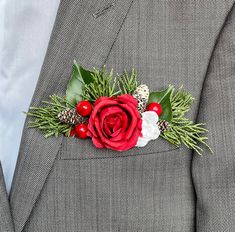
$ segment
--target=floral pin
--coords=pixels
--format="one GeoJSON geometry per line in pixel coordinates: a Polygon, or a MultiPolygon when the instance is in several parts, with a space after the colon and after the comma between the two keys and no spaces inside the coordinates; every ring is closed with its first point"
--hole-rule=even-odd
{"type": "Polygon", "coordinates": [[[75,136],[81,139],[91,138],[94,145],[98,148],[106,148],[118,151],[126,151],[136,146],[143,147],[147,145],[149,141],[156,140],[159,136],[178,147],[183,144],[189,148],[195,150],[198,154],[202,154],[203,150],[198,144],[205,145],[211,152],[211,149],[206,142],[207,137],[204,135],[207,131],[202,123],[195,124],[189,119],[184,116],[190,109],[193,99],[192,95],[184,91],[182,87],[177,90],[171,85],[163,91],[155,92],[150,92],[148,86],[144,84],[139,84],[137,80],[137,72],[133,69],[130,75],[125,71],[123,75],[117,77],[113,77],[113,71],[107,74],[105,67],[100,70],[89,71],[84,69],[74,61],[71,77],[68,83],[65,97],[54,95],[50,96],[50,101],[43,101],[43,107],[31,107],[28,113],[34,120],[29,122],[29,127],[33,128],[37,128],[43,132],[46,138],[52,136],[58,136],[62,134],[66,136],[75,136]]]}

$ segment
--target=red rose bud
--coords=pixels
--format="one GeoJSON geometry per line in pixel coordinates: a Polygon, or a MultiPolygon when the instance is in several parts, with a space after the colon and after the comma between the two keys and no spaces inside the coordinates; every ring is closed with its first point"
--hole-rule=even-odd
{"type": "Polygon", "coordinates": [[[162,112],[162,107],[159,103],[155,102],[148,104],[146,110],[147,111],[152,111],[156,112],[158,116],[160,116],[162,112]]]}
{"type": "Polygon", "coordinates": [[[82,139],[86,139],[87,137],[88,128],[86,124],[82,123],[83,124],[79,124],[75,126],[75,133],[78,138],[82,139]]]}
{"type": "Polygon", "coordinates": [[[108,97],[101,97],[95,102],[93,111],[89,119],[88,128],[88,134],[92,139],[94,145],[98,148],[107,148],[118,151],[123,151],[128,150],[134,147],[137,143],[138,138],[141,134],[142,124],[142,120],[140,115],[137,109],[138,103],[136,99],[130,95],[125,94],[120,96],[112,98],[108,97]]]}
{"type": "Polygon", "coordinates": [[[88,101],[84,100],[82,101],[81,101],[77,104],[76,109],[78,114],[84,117],[89,116],[91,114],[92,110],[92,104],[88,101]]]}

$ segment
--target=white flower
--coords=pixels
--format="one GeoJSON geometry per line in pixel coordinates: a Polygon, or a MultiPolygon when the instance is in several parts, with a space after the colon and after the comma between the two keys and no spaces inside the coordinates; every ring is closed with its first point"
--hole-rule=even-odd
{"type": "Polygon", "coordinates": [[[160,134],[160,131],[158,126],[157,123],[159,119],[158,115],[153,111],[147,111],[142,113],[142,136],[139,137],[136,146],[139,147],[143,147],[147,145],[147,144],[150,140],[154,140],[158,138],[160,134]]]}

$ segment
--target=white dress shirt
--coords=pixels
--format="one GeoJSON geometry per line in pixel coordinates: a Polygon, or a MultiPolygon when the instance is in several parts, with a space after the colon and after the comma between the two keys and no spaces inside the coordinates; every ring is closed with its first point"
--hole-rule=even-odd
{"type": "Polygon", "coordinates": [[[33,94],[35,89],[38,78],[47,48],[49,40],[59,4],[60,0],[0,0],[0,160],[2,164],[7,190],[9,192],[15,168],[25,117],[22,111],[27,111],[33,94]]]}

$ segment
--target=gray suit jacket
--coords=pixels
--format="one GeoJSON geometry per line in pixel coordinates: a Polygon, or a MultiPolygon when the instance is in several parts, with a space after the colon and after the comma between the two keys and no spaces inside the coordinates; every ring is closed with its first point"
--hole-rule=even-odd
{"type": "Polygon", "coordinates": [[[235,23],[234,0],[90,0],[63,0],[60,6],[45,60],[31,105],[37,106],[52,93],[63,95],[70,75],[72,63],[75,58],[86,68],[99,67],[105,64],[108,69],[114,68],[115,72],[121,73],[125,69],[130,70],[134,67],[139,70],[140,81],[149,85],[152,90],[164,88],[170,84],[182,86],[195,96],[195,103],[188,117],[195,121],[207,123],[209,140],[215,155],[206,152],[201,158],[188,149],[175,147],[160,139],[152,142],[142,149],[135,148],[123,153],[95,149],[89,140],[83,141],[73,138],[64,137],[44,139],[39,131],[25,127],[9,201],[6,197],[2,174],[0,180],[0,231],[13,231],[13,225],[16,232],[50,231],[107,232],[212,232],[235,231],[235,124],[234,120],[235,108],[235,23]]]}

